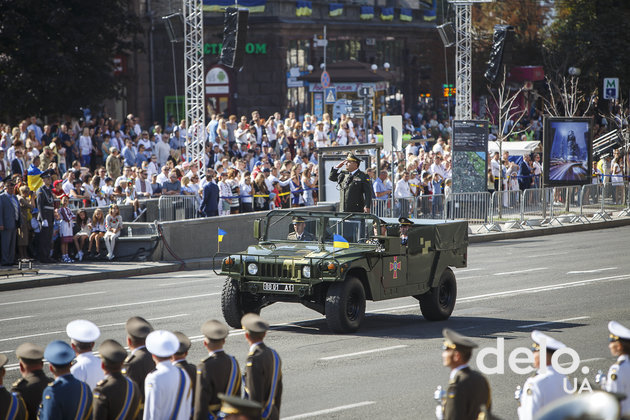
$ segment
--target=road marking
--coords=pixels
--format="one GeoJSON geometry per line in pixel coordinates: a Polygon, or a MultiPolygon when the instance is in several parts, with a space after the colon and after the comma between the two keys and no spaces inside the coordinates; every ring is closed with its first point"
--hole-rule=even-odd
{"type": "Polygon", "coordinates": [[[523,257],[525,258],[539,258],[553,256],[565,255],[569,253],[570,252],[559,252],[557,253],[542,254],[536,255],[527,255],[523,257]]]}
{"type": "Polygon", "coordinates": [[[103,294],[107,292],[103,291],[100,292],[95,292],[79,294],[53,297],[35,299],[19,301],[10,302],[6,302],[0,303],[0,306],[35,302],[46,301],[59,299],[63,299],[79,297],[103,294]]]}
{"type": "Polygon", "coordinates": [[[23,336],[6,338],[0,339],[0,342],[19,340],[27,338],[37,337],[42,336],[55,334],[66,333],[64,332],[66,331],[63,330],[59,331],[52,331],[41,333],[27,335],[23,336]]]}
{"type": "Polygon", "coordinates": [[[158,286],[164,286],[179,285],[195,283],[203,282],[207,282],[211,281],[207,278],[203,278],[203,279],[194,280],[166,283],[159,284],[158,286]]]}
{"type": "Polygon", "coordinates": [[[457,280],[466,280],[470,279],[479,278],[486,277],[484,276],[478,275],[480,276],[473,276],[461,277],[457,277],[457,280]]]}
{"type": "Polygon", "coordinates": [[[472,271],[479,271],[483,269],[481,268],[467,268],[469,269],[458,270],[458,269],[454,271],[459,274],[460,273],[464,273],[472,271]]]}
{"type": "Polygon", "coordinates": [[[0,322],[16,320],[30,318],[34,316],[19,316],[21,317],[17,317],[1,319],[0,318],[0,322]]]}
{"type": "Polygon", "coordinates": [[[187,278],[202,277],[202,276],[206,277],[206,279],[208,278],[207,274],[202,274],[196,273],[198,274],[183,274],[172,276],[170,277],[181,278],[187,278]]]}
{"type": "Polygon", "coordinates": [[[495,276],[506,275],[529,273],[535,271],[539,271],[548,269],[545,267],[539,267],[537,268],[530,268],[530,269],[514,271],[510,272],[506,272],[494,273],[495,276]]]}
{"type": "Polygon", "coordinates": [[[283,420],[294,420],[312,417],[316,417],[340,411],[371,405],[376,403],[373,401],[365,401],[363,402],[346,405],[333,408],[316,411],[297,415],[288,417],[283,417],[283,420]]]}
{"type": "Polygon", "coordinates": [[[582,317],[567,318],[553,321],[536,323],[532,324],[524,325],[517,326],[517,328],[526,328],[535,327],[552,324],[578,320],[587,319],[591,318],[588,316],[580,316],[582,317]]]}
{"type": "Polygon", "coordinates": [[[604,271],[614,270],[618,268],[616,267],[609,267],[607,268],[595,269],[591,270],[573,271],[566,272],[568,273],[566,274],[587,274],[596,273],[604,271]]]}
{"type": "Polygon", "coordinates": [[[318,360],[331,360],[335,359],[351,357],[355,356],[368,354],[393,350],[408,347],[407,345],[398,345],[384,348],[368,350],[364,351],[346,354],[333,356],[323,357],[318,360]]]}
{"type": "MultiPolygon", "coordinates": [[[[153,321],[167,319],[189,316],[189,314],[176,314],[178,315],[173,315],[160,317],[152,318],[147,318],[147,321],[153,321]]],[[[103,328],[115,326],[121,326],[126,324],[126,322],[120,322],[118,323],[106,324],[97,326],[100,328],[103,328]]]]}
{"type": "Polygon", "coordinates": [[[190,299],[220,295],[220,291],[215,293],[201,294],[197,295],[169,298],[146,301],[135,302],[122,304],[109,305],[97,307],[86,308],[83,310],[92,311],[97,310],[114,308],[132,306],[147,304],[166,302],[179,300],[190,299]]]}

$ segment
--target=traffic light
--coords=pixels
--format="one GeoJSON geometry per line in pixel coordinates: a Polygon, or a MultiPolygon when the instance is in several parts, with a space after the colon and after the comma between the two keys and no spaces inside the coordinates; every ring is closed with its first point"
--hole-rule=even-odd
{"type": "Polygon", "coordinates": [[[455,95],[456,93],[456,88],[452,85],[454,84],[443,84],[443,97],[450,97],[455,95]]]}

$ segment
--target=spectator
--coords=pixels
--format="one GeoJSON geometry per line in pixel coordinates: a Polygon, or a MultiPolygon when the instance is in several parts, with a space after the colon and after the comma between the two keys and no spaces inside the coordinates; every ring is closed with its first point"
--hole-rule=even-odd
{"type": "Polygon", "coordinates": [[[219,192],[219,215],[230,215],[230,199],[232,195],[231,187],[228,181],[228,172],[224,170],[221,174],[220,180],[218,184],[219,192]]]}
{"type": "Polygon", "coordinates": [[[207,175],[205,176],[209,179],[203,189],[203,197],[202,202],[200,206],[200,212],[207,217],[217,216],[218,214],[219,192],[219,188],[216,184],[212,178],[207,175]]]}
{"type": "Polygon", "coordinates": [[[90,133],[90,129],[87,127],[85,127],[79,139],[80,162],[82,167],[89,167],[91,160],[91,153],[95,150],[90,133]]]}
{"type": "Polygon", "coordinates": [[[260,173],[256,176],[253,187],[254,193],[254,211],[260,211],[269,210],[269,191],[266,185],[264,174],[260,173]]]}
{"type": "Polygon", "coordinates": [[[20,176],[24,176],[26,172],[26,164],[23,158],[24,152],[22,148],[17,148],[19,149],[15,149],[15,157],[11,163],[12,174],[19,174],[20,176]]]}
{"type": "Polygon", "coordinates": [[[124,165],[130,167],[136,165],[137,160],[137,156],[135,148],[132,140],[128,139],[125,146],[122,151],[122,155],[124,160],[124,165]]]}
{"type": "Polygon", "coordinates": [[[109,213],[106,219],[106,232],[104,236],[105,244],[108,252],[106,257],[111,261],[115,257],[114,252],[116,239],[120,236],[120,233],[123,226],[122,218],[120,214],[118,204],[112,204],[109,209],[109,213]]]}
{"type": "Polygon", "coordinates": [[[73,243],[73,233],[74,217],[71,210],[68,206],[69,202],[69,198],[65,196],[61,198],[61,206],[58,211],[60,219],[60,228],[61,250],[62,262],[69,263],[75,262],[68,256],[68,244],[73,243]]]}
{"type": "Polygon", "coordinates": [[[86,240],[89,240],[90,233],[89,217],[88,219],[87,214],[84,209],[80,209],[76,215],[75,223],[78,228],[78,232],[73,236],[73,241],[75,246],[76,254],[76,258],[80,261],[82,261],[84,255],[83,250],[84,249],[86,240]]]}
{"type": "Polygon", "coordinates": [[[30,241],[31,225],[30,221],[32,216],[32,211],[35,207],[34,196],[26,185],[22,185],[19,189],[19,195],[18,199],[20,211],[20,225],[18,226],[17,239],[18,259],[25,259],[28,257],[27,253],[27,249],[30,241]]]}
{"type": "Polygon", "coordinates": [[[181,184],[178,178],[178,173],[174,170],[169,173],[169,180],[164,182],[162,185],[162,195],[181,195],[181,184]]]}
{"type": "Polygon", "coordinates": [[[151,182],[152,196],[160,196],[162,187],[161,184],[159,184],[157,180],[158,176],[157,174],[153,174],[151,178],[151,182]]]}
{"type": "Polygon", "coordinates": [[[90,234],[88,246],[88,255],[91,257],[100,257],[100,241],[104,236],[106,231],[105,220],[102,210],[98,207],[93,214],[91,223],[89,225],[90,230],[90,234]],[[93,247],[95,248],[97,254],[93,254],[93,247]]]}
{"type": "Polygon", "coordinates": [[[135,181],[135,189],[137,197],[142,199],[146,199],[151,197],[153,193],[153,188],[151,184],[148,179],[148,171],[145,169],[141,169],[138,176],[135,181]]]}
{"type": "Polygon", "coordinates": [[[10,179],[5,181],[5,190],[0,196],[0,223],[1,261],[2,265],[14,265],[17,234],[17,228],[20,226],[21,218],[18,199],[14,196],[15,186],[14,181],[10,179]]]}
{"type": "Polygon", "coordinates": [[[106,161],[106,168],[108,176],[113,179],[118,179],[121,174],[122,161],[120,157],[120,152],[114,147],[110,147],[110,154],[106,161]]]}

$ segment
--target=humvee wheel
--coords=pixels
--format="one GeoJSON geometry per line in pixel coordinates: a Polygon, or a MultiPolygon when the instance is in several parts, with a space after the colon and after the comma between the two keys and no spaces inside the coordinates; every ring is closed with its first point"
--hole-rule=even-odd
{"type": "Polygon", "coordinates": [[[236,280],[228,278],[225,282],[222,290],[221,303],[222,312],[225,320],[229,326],[238,329],[242,328],[241,323],[242,316],[248,313],[254,313],[259,314],[261,308],[253,303],[246,303],[244,295],[240,291],[236,280]]]}
{"type": "Polygon", "coordinates": [[[420,309],[425,319],[429,321],[439,321],[448,319],[453,311],[455,305],[457,292],[457,288],[455,276],[450,268],[446,268],[441,275],[438,285],[432,288],[426,293],[417,297],[420,303],[420,309]]]}
{"type": "Polygon", "coordinates": [[[327,322],[330,329],[335,332],[341,333],[357,331],[364,317],[366,305],[365,291],[361,282],[355,277],[348,277],[344,282],[334,283],[328,288],[325,305],[325,313],[327,322]]]}

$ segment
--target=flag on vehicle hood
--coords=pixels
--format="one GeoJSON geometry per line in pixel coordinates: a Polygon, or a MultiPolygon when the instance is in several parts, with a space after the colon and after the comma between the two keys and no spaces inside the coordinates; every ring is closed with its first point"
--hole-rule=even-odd
{"type": "Polygon", "coordinates": [[[349,244],[348,242],[343,236],[335,234],[333,238],[333,247],[336,248],[349,248],[349,244]]]}

